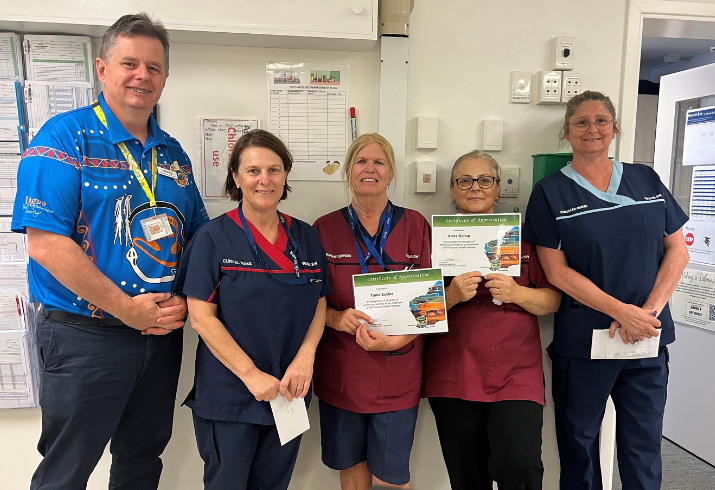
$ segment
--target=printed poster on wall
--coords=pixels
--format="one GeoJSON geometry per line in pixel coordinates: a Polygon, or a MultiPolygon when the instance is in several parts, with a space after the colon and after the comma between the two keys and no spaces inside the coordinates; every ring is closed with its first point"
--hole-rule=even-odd
{"type": "Polygon", "coordinates": [[[208,201],[227,200],[222,195],[223,187],[227,177],[229,157],[237,140],[246,133],[259,127],[258,117],[239,117],[237,118],[199,118],[200,130],[202,141],[202,148],[201,165],[202,177],[201,192],[203,199],[208,201]]]}
{"type": "Polygon", "coordinates": [[[715,273],[686,269],[681,273],[681,278],[671,298],[671,313],[674,321],[683,323],[708,330],[715,331],[715,273]]]}
{"type": "Polygon", "coordinates": [[[704,264],[715,265],[715,222],[700,218],[702,219],[691,219],[682,228],[687,248],[690,255],[690,261],[704,264]]]}
{"type": "Polygon", "coordinates": [[[715,106],[688,110],[686,114],[686,123],[684,132],[683,155],[682,165],[686,166],[701,165],[711,165],[715,164],[715,106]]]}
{"type": "Polygon", "coordinates": [[[348,145],[349,105],[349,65],[336,65],[269,63],[267,67],[267,83],[269,106],[269,130],[282,139],[293,155],[294,162],[290,180],[310,180],[339,181],[348,145]]]}

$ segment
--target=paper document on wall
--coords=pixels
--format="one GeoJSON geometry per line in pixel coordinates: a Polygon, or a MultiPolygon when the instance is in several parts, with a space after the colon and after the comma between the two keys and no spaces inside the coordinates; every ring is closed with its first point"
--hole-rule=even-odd
{"type": "Polygon", "coordinates": [[[294,398],[292,402],[288,402],[287,398],[279,394],[276,398],[270,401],[271,410],[272,410],[278,433],[280,442],[282,446],[300,435],[310,429],[310,425],[304,398],[294,398]]]}
{"type": "Polygon", "coordinates": [[[691,184],[689,214],[690,218],[711,218],[715,217],[715,166],[695,166],[693,168],[691,184]]]}
{"type": "Polygon", "coordinates": [[[22,48],[19,36],[11,32],[0,32],[0,80],[21,81],[23,80],[22,48]]]}
{"type": "Polygon", "coordinates": [[[17,191],[17,173],[21,156],[18,152],[7,154],[0,153],[0,215],[11,215],[13,210],[14,202],[17,191]]]}
{"type": "Polygon", "coordinates": [[[685,269],[681,275],[680,280],[671,297],[670,304],[671,313],[674,321],[708,330],[715,331],[715,273],[689,269],[685,269]]]}
{"type": "Polygon", "coordinates": [[[686,114],[686,121],[684,133],[682,165],[686,166],[699,165],[711,165],[715,164],[715,106],[701,108],[688,110],[686,114]]]}
{"type": "Polygon", "coordinates": [[[11,224],[11,217],[0,217],[0,265],[9,264],[27,264],[26,239],[26,234],[10,232],[11,224]]]}
{"type": "Polygon", "coordinates": [[[25,61],[27,68],[27,80],[38,81],[74,83],[83,82],[94,86],[94,59],[92,55],[91,38],[82,36],[30,35],[25,35],[23,41],[25,61]]]}
{"type": "Polygon", "coordinates": [[[259,120],[255,117],[237,117],[235,118],[200,118],[200,132],[202,143],[201,165],[202,181],[201,189],[204,200],[225,200],[222,194],[228,171],[228,160],[237,140],[246,133],[259,127],[259,120]]]}
{"type": "Polygon", "coordinates": [[[24,296],[28,296],[28,291],[27,264],[10,264],[0,265],[0,291],[6,292],[11,291],[19,291],[24,296]]]}
{"type": "Polygon", "coordinates": [[[647,338],[634,344],[624,344],[622,338],[617,330],[613,339],[609,338],[609,329],[599,329],[593,331],[591,353],[591,359],[632,359],[657,357],[659,348],[660,336],[647,338]]]}
{"type": "Polygon", "coordinates": [[[27,113],[27,126],[31,128],[41,128],[50,118],[68,111],[91,104],[94,100],[93,89],[89,83],[40,82],[25,81],[24,96],[27,113]]]}
{"type": "Polygon", "coordinates": [[[317,180],[338,181],[342,180],[341,171],[348,146],[349,72],[349,65],[331,65],[268,63],[267,68],[267,80],[269,107],[269,130],[282,139],[292,153],[294,159],[291,180],[317,180]]]}
{"type": "Polygon", "coordinates": [[[37,406],[39,386],[39,369],[35,338],[35,310],[26,298],[22,298],[20,303],[21,307],[19,313],[22,319],[22,330],[0,330],[0,408],[31,408],[37,406]]]}

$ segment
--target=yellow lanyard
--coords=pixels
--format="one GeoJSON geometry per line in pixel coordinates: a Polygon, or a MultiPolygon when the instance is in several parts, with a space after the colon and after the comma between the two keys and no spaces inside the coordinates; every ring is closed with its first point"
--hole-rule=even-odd
{"type": "MultiPolygon", "coordinates": [[[[135,159],[131,154],[124,142],[119,142],[117,145],[123,154],[135,176],[149,200],[150,206],[156,208],[155,188],[157,177],[157,154],[156,147],[152,148],[152,163],[151,167],[152,181],[152,186],[150,190],[148,183],[135,159]]],[[[106,117],[99,103],[95,100],[93,107],[95,113],[104,126],[108,129],[106,117]]]]}

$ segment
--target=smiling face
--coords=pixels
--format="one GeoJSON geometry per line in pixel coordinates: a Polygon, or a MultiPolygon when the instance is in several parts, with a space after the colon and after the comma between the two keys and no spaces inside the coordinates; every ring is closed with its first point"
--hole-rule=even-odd
{"type": "Polygon", "coordinates": [[[569,121],[568,131],[564,138],[572,145],[574,154],[590,154],[607,152],[610,144],[615,136],[614,124],[612,123],[605,128],[599,129],[595,123],[598,121],[612,121],[613,118],[609,111],[601,101],[588,100],[580,104],[569,121]],[[590,126],[588,130],[584,131],[579,131],[576,124],[580,121],[590,121],[590,126]]]}
{"type": "Polygon", "coordinates": [[[260,147],[248,147],[240,155],[238,171],[233,174],[234,182],[243,192],[243,206],[257,212],[275,211],[283,193],[287,175],[283,162],[278,154],[269,149],[260,147]]]}
{"type": "Polygon", "coordinates": [[[460,213],[469,214],[490,214],[494,212],[494,203],[498,197],[499,189],[499,185],[495,180],[492,187],[485,189],[481,188],[476,181],[472,183],[472,188],[465,190],[459,189],[455,180],[462,178],[469,178],[476,179],[480,177],[497,177],[496,172],[492,166],[487,160],[481,159],[468,159],[460,163],[453,173],[454,174],[453,181],[450,186],[450,191],[460,213]]]}
{"type": "Polygon", "coordinates": [[[148,115],[153,107],[158,102],[166,82],[168,75],[164,65],[164,49],[162,43],[158,39],[142,36],[119,36],[107,62],[98,57],[96,61],[97,72],[99,79],[104,86],[103,90],[104,98],[110,108],[121,121],[123,116],[128,116],[137,112],[144,112],[148,115]]]}
{"type": "Polygon", "coordinates": [[[352,167],[350,178],[350,185],[355,195],[359,196],[378,195],[387,194],[386,191],[388,186],[392,180],[393,174],[390,168],[388,158],[380,144],[376,143],[371,143],[360,150],[355,157],[352,167]]]}

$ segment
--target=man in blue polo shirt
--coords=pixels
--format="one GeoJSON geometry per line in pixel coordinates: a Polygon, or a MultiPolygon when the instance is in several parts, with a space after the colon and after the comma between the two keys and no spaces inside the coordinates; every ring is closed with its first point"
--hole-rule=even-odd
{"type": "Polygon", "coordinates": [[[83,488],[111,438],[112,463],[109,488],[157,489],[162,466],[160,457],[171,435],[173,412],[182,352],[182,330],[187,310],[185,300],[170,294],[178,262],[185,245],[208,218],[193,178],[190,160],[177,141],[161,130],[150,112],[159,99],[168,76],[169,40],[165,27],[144,14],[124,16],[106,31],[96,63],[98,76],[105,89],[94,104],[49,119],[23,156],[18,175],[18,190],[11,228],[28,236],[30,290],[36,301],[42,304],[37,335],[42,371],[42,434],[37,448],[44,457],[32,479],[31,490],[70,489],[83,488]]]}

